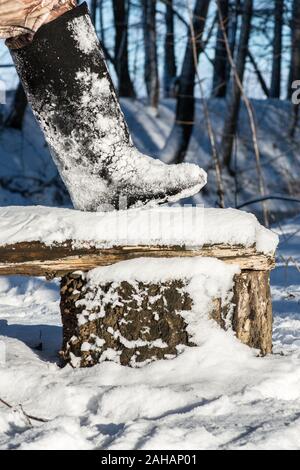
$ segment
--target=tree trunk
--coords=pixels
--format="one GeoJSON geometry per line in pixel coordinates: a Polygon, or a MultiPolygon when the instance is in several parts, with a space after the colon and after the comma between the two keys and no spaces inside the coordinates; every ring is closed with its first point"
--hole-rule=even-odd
{"type": "Polygon", "coordinates": [[[144,37],[145,59],[145,66],[144,73],[149,106],[156,110],[158,109],[159,101],[159,76],[158,69],[157,46],[156,16],[156,8],[157,0],[142,0],[143,12],[143,27],[144,37]]]}
{"type": "MultiPolygon", "coordinates": [[[[289,80],[288,97],[290,99],[292,98],[293,88],[293,82],[299,80],[300,76],[300,0],[294,0],[293,4],[292,25],[292,43],[291,60],[289,80]]],[[[299,109],[299,104],[294,103],[293,107],[292,120],[290,129],[289,133],[291,137],[294,137],[297,127],[298,123],[299,109]]]]}
{"type": "Polygon", "coordinates": [[[198,65],[200,53],[202,49],[202,39],[206,21],[210,0],[197,0],[195,6],[193,14],[193,26],[189,31],[185,54],[179,84],[175,122],[162,154],[165,157],[170,161],[177,163],[183,162],[190,140],[194,124],[195,106],[195,102],[194,93],[196,69],[198,65]],[[194,48],[196,48],[197,61],[195,62],[194,48]],[[192,30],[196,36],[193,38],[192,30]]]}
{"type": "Polygon", "coordinates": [[[106,0],[99,0],[99,24],[99,32],[101,43],[105,45],[106,43],[105,39],[106,39],[105,35],[104,18],[104,1],[106,0]]]}
{"type": "MultiPolygon", "coordinates": [[[[236,44],[236,40],[238,28],[238,24],[241,7],[241,0],[234,0],[233,4],[231,5],[229,19],[228,32],[229,46],[232,57],[236,56],[235,55],[236,44]]],[[[226,92],[227,92],[229,81],[230,83],[230,76],[231,68],[229,63],[229,61],[227,65],[226,78],[227,87],[226,92]]]]}
{"type": "Polygon", "coordinates": [[[275,98],[280,98],[281,90],[281,70],[282,48],[282,38],[283,22],[284,0],[274,0],[275,13],[274,24],[273,52],[272,75],[270,93],[270,97],[275,98]]]}
{"type": "MultiPolygon", "coordinates": [[[[216,43],[214,65],[213,83],[212,96],[217,98],[221,98],[226,96],[227,84],[227,77],[228,61],[226,49],[222,30],[219,23],[216,43]]],[[[220,5],[223,19],[226,32],[228,35],[229,9],[229,0],[221,0],[220,5]]]]}
{"type": "Polygon", "coordinates": [[[20,130],[23,128],[23,123],[28,101],[22,85],[23,84],[19,83],[15,95],[11,111],[5,122],[5,126],[20,130]]]}
{"type": "Polygon", "coordinates": [[[97,10],[98,4],[98,0],[91,0],[91,6],[90,4],[91,12],[91,16],[94,26],[96,25],[97,10]]]}
{"type": "Polygon", "coordinates": [[[164,96],[167,98],[175,96],[173,90],[175,83],[177,70],[176,66],[176,62],[174,42],[174,21],[173,4],[173,0],[169,0],[166,5],[166,29],[165,46],[164,69],[164,96]]]}
{"type": "MultiPolygon", "coordinates": [[[[237,128],[240,105],[241,97],[241,90],[235,79],[234,81],[228,105],[228,112],[225,121],[221,146],[223,155],[224,164],[230,169],[234,138],[237,128]]],[[[246,60],[248,53],[248,46],[251,30],[251,25],[253,6],[253,0],[245,0],[243,7],[242,21],[236,63],[236,70],[242,84],[245,70],[246,60]]]]}
{"type": "Polygon", "coordinates": [[[300,79],[300,0],[294,0],[293,5],[293,9],[291,26],[292,30],[291,32],[292,38],[291,51],[291,55],[290,70],[288,86],[288,99],[291,99],[292,93],[293,92],[292,85],[293,82],[300,79]]]}
{"type": "Polygon", "coordinates": [[[113,8],[115,28],[115,51],[114,55],[115,67],[118,78],[118,88],[119,96],[124,97],[129,97],[134,98],[135,94],[134,87],[129,74],[128,51],[128,28],[129,8],[129,4],[128,0],[115,0],[113,3],[113,8]]]}

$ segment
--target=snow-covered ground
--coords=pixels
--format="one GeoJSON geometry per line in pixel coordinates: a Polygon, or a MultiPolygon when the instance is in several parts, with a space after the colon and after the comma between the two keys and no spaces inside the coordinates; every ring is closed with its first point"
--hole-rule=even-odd
{"type": "Polygon", "coordinates": [[[0,352],[6,351],[6,362],[1,365],[0,398],[13,405],[13,410],[0,403],[0,448],[5,449],[245,449],[300,449],[300,217],[276,229],[281,238],[278,254],[278,265],[272,276],[274,307],[274,355],[264,358],[257,357],[256,352],[239,343],[230,332],[224,332],[212,323],[203,321],[202,344],[198,347],[189,349],[176,359],[153,363],[140,369],[129,369],[108,361],[91,369],[72,370],[70,366],[60,370],[57,364],[57,353],[61,344],[58,283],[41,279],[14,277],[0,278],[0,352]],[[27,413],[50,421],[42,423],[25,418],[22,409],[27,413]]]}

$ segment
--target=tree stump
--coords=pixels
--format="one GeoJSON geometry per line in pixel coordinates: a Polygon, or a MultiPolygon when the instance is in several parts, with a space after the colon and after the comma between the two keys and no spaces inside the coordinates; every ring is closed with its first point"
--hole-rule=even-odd
{"type": "MultiPolygon", "coordinates": [[[[196,346],[189,332],[188,325],[184,313],[192,311],[194,300],[187,290],[188,281],[181,279],[158,283],[131,282],[110,282],[97,285],[92,288],[88,287],[84,273],[74,273],[63,276],[61,284],[61,310],[64,334],[63,341],[62,358],[66,363],[70,363],[75,367],[89,367],[106,360],[113,360],[123,365],[135,367],[144,365],[155,360],[174,358],[186,346],[196,346]]],[[[235,275],[233,285],[226,304],[221,298],[214,298],[207,310],[207,318],[214,319],[224,330],[232,328],[239,340],[249,346],[258,349],[263,356],[272,352],[272,309],[268,271],[245,271],[235,275]]]]}
{"type": "Polygon", "coordinates": [[[65,361],[75,366],[87,367],[106,360],[114,360],[124,365],[139,366],[154,360],[174,357],[184,348],[202,344],[201,328],[208,326],[200,322],[213,319],[224,329],[232,328],[239,340],[265,355],[272,352],[272,310],[269,279],[269,271],[275,267],[275,253],[279,237],[259,224],[254,215],[232,209],[217,209],[197,207],[153,208],[142,210],[87,213],[66,209],[33,207],[19,208],[13,207],[1,209],[0,226],[0,275],[44,276],[48,279],[61,278],[61,309],[64,332],[62,356],[65,361]]]}

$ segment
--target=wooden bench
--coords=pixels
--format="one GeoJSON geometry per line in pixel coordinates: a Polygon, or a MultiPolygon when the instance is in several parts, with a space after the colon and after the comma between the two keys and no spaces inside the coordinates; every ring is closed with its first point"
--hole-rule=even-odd
{"type": "MultiPolygon", "coordinates": [[[[173,279],[168,282],[130,284],[125,277],[111,292],[114,298],[118,297],[117,305],[128,305],[128,300],[142,296],[144,302],[142,307],[132,301],[131,309],[135,316],[130,318],[131,326],[135,319],[139,318],[136,328],[121,329],[133,346],[127,348],[113,332],[106,333],[116,323],[126,324],[124,317],[132,314],[124,308],[116,307],[109,304],[105,305],[105,320],[101,319],[79,325],[78,318],[88,310],[86,297],[99,299],[95,308],[95,302],[88,313],[94,318],[101,308],[102,297],[95,292],[110,292],[112,283],[101,283],[92,289],[87,287],[87,281],[85,275],[79,272],[88,272],[96,268],[113,265],[122,261],[144,258],[155,259],[199,259],[209,258],[222,261],[227,265],[238,266],[241,271],[234,276],[230,316],[219,297],[214,299],[214,307],[207,313],[223,328],[228,328],[228,321],[236,334],[237,338],[247,345],[259,349],[263,355],[272,352],[272,308],[269,277],[270,270],[275,266],[274,251],[266,252],[259,251],[256,244],[249,245],[221,243],[205,243],[201,246],[165,245],[131,245],[101,246],[101,232],[97,243],[89,239],[68,239],[46,243],[40,240],[23,240],[21,235],[10,237],[17,242],[7,243],[0,242],[0,275],[14,275],[45,276],[48,280],[61,276],[61,310],[64,329],[64,341],[62,353],[65,360],[75,365],[90,366],[98,362],[100,358],[110,359],[107,350],[117,349],[122,365],[132,365],[132,358],[144,364],[151,360],[175,356],[178,344],[193,345],[187,333],[186,324],[177,314],[179,310],[188,310],[194,301],[184,292],[185,284],[181,279],[173,279]],[[106,349],[94,346],[93,339],[100,330],[104,330],[100,343],[107,342],[106,349]],[[151,320],[148,314],[154,304],[158,320],[151,320]],[[158,340],[163,338],[165,347],[154,347],[158,340]],[[161,304],[155,301],[159,296],[165,301],[161,304]],[[152,343],[150,352],[147,346],[151,338],[152,343]],[[139,331],[146,331],[143,337],[139,337],[139,331]],[[86,346],[90,344],[93,352],[86,346]],[[184,293],[178,297],[178,292],[184,293]]],[[[38,220],[34,221],[32,232],[38,229],[38,220]]],[[[5,213],[4,217],[12,216],[14,212],[13,207],[10,214],[5,213]]],[[[0,212],[0,231],[1,229],[1,210],[0,212]]]]}

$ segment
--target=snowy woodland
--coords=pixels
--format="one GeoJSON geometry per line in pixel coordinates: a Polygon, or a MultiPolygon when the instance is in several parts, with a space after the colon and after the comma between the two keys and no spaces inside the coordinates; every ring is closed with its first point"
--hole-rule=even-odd
{"type": "MultiPolygon", "coordinates": [[[[184,198],[173,207],[173,225],[166,223],[162,234],[147,232],[148,215],[157,210],[133,208],[122,212],[74,212],[74,193],[80,198],[80,184],[74,184],[71,196],[54,162],[42,131],[35,118],[5,42],[0,43],[0,82],[6,98],[0,108],[0,449],[33,450],[247,450],[300,450],[300,51],[300,0],[92,0],[87,3],[133,141],[138,151],[166,164],[192,163],[200,166],[207,174],[207,184],[196,194],[184,198]],[[160,259],[137,258],[88,271],[75,262],[73,271],[87,271],[74,278],[72,294],[78,295],[83,283],[90,296],[79,300],[78,326],[84,327],[91,319],[85,312],[104,317],[116,299],[123,281],[136,286],[137,309],[145,301],[140,288],[161,283],[167,289],[173,281],[185,304],[188,295],[194,301],[191,309],[183,307],[182,323],[186,322],[190,342],[177,345],[178,356],[168,350],[168,360],[162,360],[158,350],[170,345],[156,339],[130,341],[109,326],[107,330],[114,340],[95,366],[90,358],[105,342],[107,333],[99,334],[92,346],[90,338],[81,344],[81,358],[76,356],[76,341],[64,334],[60,309],[71,308],[60,286],[60,262],[38,269],[31,258],[24,258],[24,265],[13,271],[15,246],[35,242],[35,249],[70,245],[75,254],[96,257],[95,250],[112,250],[125,245],[122,236],[115,234],[116,227],[124,226],[126,217],[127,245],[213,247],[235,247],[234,257],[255,259],[254,263],[271,263],[275,252],[276,267],[270,272],[273,313],[273,351],[241,343],[238,331],[232,331],[230,317],[235,299],[232,295],[235,277],[253,269],[253,265],[225,264],[218,256],[160,259]],[[199,225],[186,223],[184,232],[172,229],[182,224],[180,210],[183,205],[196,208],[199,225]],[[116,342],[137,352],[128,360],[112,349],[116,342]],[[140,350],[146,345],[158,351],[156,360],[147,356],[139,363],[140,350]],[[220,299],[221,319],[206,316],[215,299],[220,299]],[[60,355],[63,340],[68,347],[68,364],[63,368],[60,355]],[[91,295],[99,285],[110,285],[110,289],[91,295]],[[180,277],[188,280],[186,287],[175,284],[180,277]]],[[[97,87],[90,96],[82,84],[82,101],[97,100],[97,87]]],[[[83,121],[90,116],[77,114],[76,130],[87,125],[83,121]]],[[[87,179],[86,184],[92,195],[93,182],[87,179]]],[[[149,305],[159,301],[156,290],[149,305]]],[[[113,136],[120,130],[109,128],[107,132],[113,136]]],[[[252,299],[257,295],[252,283],[252,299]]]]}

